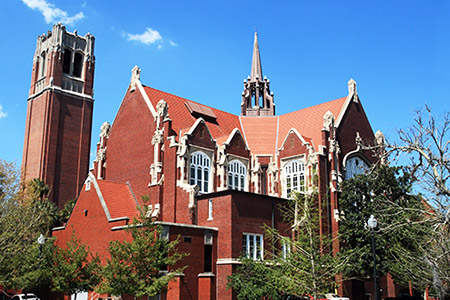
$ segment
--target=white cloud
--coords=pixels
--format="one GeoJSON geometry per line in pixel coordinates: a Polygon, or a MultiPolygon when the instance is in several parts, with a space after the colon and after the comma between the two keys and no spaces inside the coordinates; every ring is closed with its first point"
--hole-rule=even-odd
{"type": "Polygon", "coordinates": [[[126,33],[125,35],[129,41],[137,41],[142,43],[146,45],[149,45],[157,42],[161,42],[162,41],[162,37],[159,32],[148,27],[144,33],[140,34],[134,34],[126,33]]]}
{"type": "Polygon", "coordinates": [[[73,25],[77,21],[82,19],[85,17],[82,11],[73,16],[69,16],[67,12],[55,7],[54,5],[50,3],[45,0],[22,0],[22,2],[30,8],[38,11],[43,15],[45,20],[47,24],[59,22],[69,25],[73,25]]]}
{"type": "Polygon", "coordinates": [[[6,118],[7,116],[7,114],[3,109],[2,105],[0,105],[0,119],[2,118],[6,118]]]}
{"type": "Polygon", "coordinates": [[[169,42],[171,46],[175,46],[175,47],[179,45],[175,43],[176,42],[170,41],[169,42]]]}

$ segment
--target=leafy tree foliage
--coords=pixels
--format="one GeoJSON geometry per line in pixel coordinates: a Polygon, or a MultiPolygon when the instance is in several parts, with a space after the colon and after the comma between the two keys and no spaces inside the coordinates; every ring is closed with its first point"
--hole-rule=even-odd
{"type": "Polygon", "coordinates": [[[429,229],[425,225],[426,217],[423,213],[424,204],[421,197],[411,194],[413,179],[410,173],[406,169],[398,167],[378,166],[366,175],[360,175],[343,183],[339,206],[342,215],[339,225],[339,238],[341,244],[339,258],[347,261],[340,270],[346,278],[356,278],[363,279],[371,277],[373,265],[370,230],[366,225],[370,215],[374,215],[379,225],[375,230],[375,237],[377,272],[379,277],[389,272],[398,283],[412,283],[421,290],[430,278],[430,272],[424,272],[424,250],[419,242],[429,234],[429,229]],[[409,224],[406,227],[400,224],[409,224]]]}
{"type": "Polygon", "coordinates": [[[267,260],[261,261],[254,261],[250,259],[242,259],[236,273],[229,277],[228,286],[233,288],[236,292],[238,299],[258,299],[262,297],[269,297],[277,300],[284,294],[291,294],[296,295],[311,294],[315,299],[321,293],[330,292],[333,288],[337,265],[337,261],[331,253],[331,238],[319,230],[319,217],[317,199],[314,195],[302,195],[297,193],[289,200],[288,205],[282,208],[286,222],[292,223],[292,239],[270,228],[266,228],[266,241],[275,241],[273,252],[266,253],[267,260]],[[282,251],[283,248],[290,251],[282,251]]]}
{"type": "Polygon", "coordinates": [[[177,274],[182,272],[183,269],[170,269],[177,262],[185,256],[185,254],[179,253],[176,248],[178,241],[169,241],[161,237],[162,228],[146,217],[146,211],[142,210],[139,218],[135,218],[132,225],[125,229],[130,235],[130,241],[111,241],[109,247],[110,259],[108,259],[103,271],[103,280],[97,289],[98,292],[119,295],[127,294],[136,297],[157,295],[167,287],[169,281],[173,279],[177,274]]]}
{"type": "Polygon", "coordinates": [[[97,255],[93,255],[86,246],[77,238],[73,232],[71,239],[66,244],[65,248],[55,246],[53,253],[52,265],[50,271],[52,278],[52,291],[61,292],[67,295],[78,294],[76,293],[91,291],[101,282],[101,272],[100,257],[97,255]]]}

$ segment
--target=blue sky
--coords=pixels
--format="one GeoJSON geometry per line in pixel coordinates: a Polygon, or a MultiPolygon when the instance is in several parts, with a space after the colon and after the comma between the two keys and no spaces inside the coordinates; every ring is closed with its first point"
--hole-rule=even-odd
{"type": "Polygon", "coordinates": [[[141,80],[143,84],[239,115],[243,79],[250,75],[250,70],[254,30],[258,31],[263,73],[270,79],[278,115],[346,96],[348,79],[353,78],[357,82],[359,95],[374,131],[381,130],[391,139],[395,138],[396,130],[408,126],[411,122],[414,110],[428,104],[437,115],[449,110],[450,82],[450,6],[447,1],[266,1],[120,1],[2,0],[0,12],[0,28],[2,54],[0,108],[0,158],[21,163],[28,91],[30,86],[32,61],[37,37],[51,29],[53,23],[62,21],[69,31],[84,35],[89,32],[96,37],[95,53],[96,57],[93,134],[92,147],[97,143],[100,125],[105,121],[112,123],[128,85],[132,68],[137,64],[141,69],[141,80]]]}

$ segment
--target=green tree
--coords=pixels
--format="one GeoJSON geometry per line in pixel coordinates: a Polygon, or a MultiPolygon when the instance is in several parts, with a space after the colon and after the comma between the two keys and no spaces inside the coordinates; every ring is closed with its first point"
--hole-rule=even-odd
{"type": "Polygon", "coordinates": [[[365,279],[372,276],[373,260],[372,255],[371,234],[367,224],[370,215],[374,215],[378,222],[378,226],[375,230],[375,244],[377,277],[379,278],[389,272],[394,278],[396,282],[406,284],[410,282],[418,289],[423,289],[430,276],[430,272],[424,272],[424,250],[419,241],[429,234],[429,228],[425,226],[426,217],[423,213],[424,205],[420,196],[411,194],[413,178],[406,168],[382,166],[375,167],[369,174],[357,176],[343,183],[339,206],[341,214],[341,219],[339,223],[339,233],[340,247],[339,258],[346,261],[340,270],[345,278],[365,279]]]}
{"type": "Polygon", "coordinates": [[[61,292],[67,295],[78,294],[76,293],[91,291],[101,282],[101,267],[99,255],[93,255],[86,246],[80,240],[76,238],[75,233],[73,233],[70,240],[66,242],[66,247],[62,248],[56,245],[53,252],[53,257],[51,270],[52,282],[52,291],[61,292]]]}
{"type": "MultiPolygon", "coordinates": [[[[394,160],[406,157],[409,161],[409,166],[414,177],[418,179],[415,188],[421,191],[423,198],[427,201],[422,210],[422,214],[426,216],[426,224],[430,231],[426,237],[422,239],[415,238],[414,241],[423,248],[425,254],[422,260],[428,265],[423,268],[432,273],[432,285],[441,299],[450,294],[450,114],[447,112],[439,116],[433,114],[430,108],[426,106],[423,110],[417,112],[411,126],[398,132],[399,141],[395,143],[386,143],[386,155],[394,160]]],[[[399,222],[398,226],[409,226],[409,222],[399,222]]]]}
{"type": "Polygon", "coordinates": [[[111,256],[103,270],[103,280],[96,290],[101,293],[107,293],[115,295],[130,295],[135,297],[148,296],[155,296],[166,288],[169,281],[173,279],[177,274],[182,272],[183,268],[179,269],[169,269],[185,256],[185,254],[179,253],[176,248],[178,241],[174,241],[170,242],[161,236],[162,232],[162,227],[154,223],[151,219],[146,217],[146,211],[142,210],[139,218],[135,218],[132,225],[125,229],[130,235],[130,241],[110,241],[109,252],[111,256]]]}
{"type": "Polygon", "coordinates": [[[28,186],[33,187],[24,191],[20,189],[20,171],[14,164],[0,160],[0,266],[0,284],[8,288],[22,289],[26,291],[33,291],[49,285],[48,269],[51,259],[51,240],[46,242],[44,246],[39,247],[37,240],[40,235],[49,236],[52,225],[57,215],[57,208],[47,200],[41,200],[42,192],[49,189],[38,180],[31,181],[28,186]]]}
{"type": "Polygon", "coordinates": [[[313,195],[305,195],[294,193],[292,199],[287,201],[287,205],[281,208],[286,222],[292,224],[292,239],[285,237],[276,230],[266,227],[266,240],[273,242],[274,249],[265,255],[267,259],[263,261],[254,261],[250,259],[241,259],[241,266],[237,268],[236,273],[229,277],[228,287],[233,288],[236,292],[238,299],[256,299],[262,297],[277,299],[284,294],[290,294],[297,295],[310,294],[316,299],[319,294],[331,291],[335,283],[336,268],[338,263],[331,253],[331,237],[319,230],[319,224],[320,216],[318,210],[317,196],[313,195]]]}

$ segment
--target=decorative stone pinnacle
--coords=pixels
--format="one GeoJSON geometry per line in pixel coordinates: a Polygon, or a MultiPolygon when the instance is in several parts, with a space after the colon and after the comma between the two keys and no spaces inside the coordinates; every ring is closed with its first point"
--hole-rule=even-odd
{"type": "Polygon", "coordinates": [[[140,79],[140,68],[136,65],[132,70],[132,74],[130,82],[130,91],[134,91],[135,90],[136,82],[138,82],[140,79]]]}
{"type": "Polygon", "coordinates": [[[349,94],[356,94],[357,92],[356,86],[356,82],[351,78],[348,82],[348,90],[349,94]]]}

